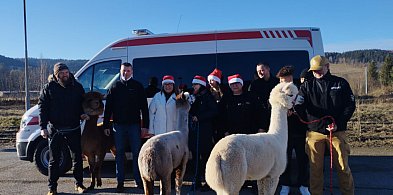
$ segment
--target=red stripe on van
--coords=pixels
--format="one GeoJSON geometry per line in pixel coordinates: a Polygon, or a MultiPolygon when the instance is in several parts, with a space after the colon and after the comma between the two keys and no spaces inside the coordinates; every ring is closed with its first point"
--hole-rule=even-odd
{"type": "Polygon", "coordinates": [[[281,31],[285,38],[289,38],[288,37],[286,33],[286,31],[281,31]]]}
{"type": "Polygon", "coordinates": [[[263,31],[264,35],[265,33],[266,38],[270,38],[269,33],[268,35],[267,31],[263,31]]]}
{"type": "Polygon", "coordinates": [[[290,30],[287,31],[290,37],[293,38],[294,38],[294,36],[290,30]]]}
{"type": "Polygon", "coordinates": [[[174,43],[195,42],[204,41],[225,40],[248,39],[262,38],[261,32],[259,31],[252,31],[250,32],[235,32],[227,33],[207,34],[185,35],[177,36],[161,37],[149,38],[145,38],[129,40],[120,42],[113,45],[110,47],[116,47],[135,46],[148,45],[159,44],[174,43]]]}
{"type": "Polygon", "coordinates": [[[309,43],[310,43],[311,47],[313,47],[311,32],[308,30],[295,30],[295,33],[298,38],[300,38],[298,37],[306,38],[309,43]]]}
{"type": "Polygon", "coordinates": [[[276,38],[273,32],[274,31],[269,31],[272,37],[272,38],[276,38]]]}
{"type": "Polygon", "coordinates": [[[280,31],[275,31],[278,37],[278,38],[282,38],[279,32],[280,31]]]}

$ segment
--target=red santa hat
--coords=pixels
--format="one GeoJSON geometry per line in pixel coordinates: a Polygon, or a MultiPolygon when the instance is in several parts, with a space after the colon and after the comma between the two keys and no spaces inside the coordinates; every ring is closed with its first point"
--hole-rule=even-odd
{"type": "Polygon", "coordinates": [[[243,81],[240,75],[241,74],[234,74],[236,75],[228,76],[228,83],[230,84],[238,82],[242,84],[240,85],[243,85],[243,81]]]}
{"type": "Polygon", "coordinates": [[[202,76],[197,75],[193,78],[192,83],[193,84],[198,84],[202,85],[206,87],[206,79],[202,76]]]}
{"type": "Polygon", "coordinates": [[[208,77],[208,81],[213,80],[219,82],[217,83],[221,83],[222,73],[222,71],[216,68],[215,68],[211,74],[210,72],[210,75],[208,77]]]}
{"type": "Polygon", "coordinates": [[[174,81],[174,77],[170,75],[165,75],[162,80],[162,85],[170,83],[174,84],[175,82],[174,81]]]}

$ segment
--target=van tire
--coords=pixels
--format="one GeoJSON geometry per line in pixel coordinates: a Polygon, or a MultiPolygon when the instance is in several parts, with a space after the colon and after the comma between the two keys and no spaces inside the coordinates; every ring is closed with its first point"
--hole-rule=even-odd
{"type": "MultiPolygon", "coordinates": [[[[44,175],[48,176],[49,155],[49,151],[48,142],[46,139],[42,139],[37,145],[36,150],[34,156],[34,160],[37,170],[44,175]]],[[[64,146],[61,151],[62,153],[60,157],[59,172],[60,170],[59,176],[63,175],[67,172],[72,168],[72,161],[71,157],[70,152],[67,146],[64,146]]]]}

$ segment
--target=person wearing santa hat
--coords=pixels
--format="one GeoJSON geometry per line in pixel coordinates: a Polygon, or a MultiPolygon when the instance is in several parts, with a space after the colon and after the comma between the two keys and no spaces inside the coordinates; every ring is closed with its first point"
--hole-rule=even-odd
{"type": "Polygon", "coordinates": [[[223,87],[221,86],[222,72],[222,71],[216,68],[215,68],[212,73],[210,73],[208,77],[208,81],[210,86],[210,91],[218,104],[219,100],[220,101],[224,93],[223,87]]]}
{"type": "MultiPolygon", "coordinates": [[[[243,88],[244,82],[242,78],[239,74],[236,74],[228,77],[228,82],[232,93],[228,93],[223,96],[219,104],[220,117],[220,123],[224,125],[219,134],[222,137],[232,134],[252,134],[262,132],[264,124],[262,122],[262,118],[264,111],[261,105],[257,103],[257,98],[247,91],[244,91],[243,88]]],[[[253,191],[257,190],[256,182],[246,181],[245,186],[252,185],[253,191]]]]}
{"type": "Polygon", "coordinates": [[[216,102],[214,98],[206,87],[207,82],[205,78],[201,76],[197,75],[192,79],[192,86],[194,90],[195,102],[191,106],[189,113],[192,119],[192,123],[194,128],[190,128],[189,139],[189,147],[191,151],[193,156],[190,167],[195,167],[196,172],[195,185],[196,189],[202,186],[202,191],[210,189],[206,184],[203,188],[201,183],[201,179],[204,178],[205,169],[208,158],[213,147],[213,128],[212,124],[218,113],[218,108],[216,102]]]}
{"type": "MultiPolygon", "coordinates": [[[[211,93],[215,99],[217,103],[219,103],[223,95],[228,92],[228,91],[227,87],[223,86],[221,81],[222,77],[222,71],[217,68],[215,68],[212,73],[209,74],[208,79],[208,80],[210,87],[209,89],[211,93]]],[[[213,134],[214,139],[214,143],[217,143],[222,136],[217,133],[222,129],[222,125],[219,121],[219,114],[215,120],[213,120],[213,124],[214,136],[213,134]]]]}
{"type": "Polygon", "coordinates": [[[262,121],[260,116],[263,111],[262,107],[257,105],[257,99],[248,92],[242,90],[243,84],[243,80],[239,74],[236,74],[228,77],[228,82],[232,93],[225,94],[221,100],[219,104],[219,110],[222,114],[221,123],[225,124],[224,131],[220,133],[223,136],[240,133],[245,134],[251,134],[256,133],[262,130],[263,124],[260,122],[262,121]]]}
{"type": "Polygon", "coordinates": [[[161,91],[155,94],[149,106],[149,117],[150,121],[149,125],[149,136],[165,133],[176,129],[176,103],[175,98],[177,94],[174,86],[175,84],[174,77],[170,75],[165,75],[162,80],[162,87],[161,91]]]}

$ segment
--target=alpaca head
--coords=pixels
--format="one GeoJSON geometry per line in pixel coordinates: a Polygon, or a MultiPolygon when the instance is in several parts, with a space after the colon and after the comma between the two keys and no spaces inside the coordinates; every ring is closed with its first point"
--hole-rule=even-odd
{"type": "Polygon", "coordinates": [[[298,93],[298,90],[296,86],[291,82],[292,83],[288,83],[282,82],[284,83],[280,83],[273,88],[270,94],[270,96],[269,101],[272,106],[276,105],[280,105],[288,109],[292,108],[293,107],[293,103],[298,93]]]}
{"type": "Polygon", "coordinates": [[[100,115],[102,114],[104,109],[104,105],[102,101],[103,100],[103,96],[101,93],[97,92],[89,92],[83,95],[84,99],[82,105],[83,109],[85,113],[91,116],[96,115],[100,115]]]}
{"type": "Polygon", "coordinates": [[[191,107],[189,98],[190,96],[188,92],[182,92],[176,96],[176,100],[177,118],[177,124],[176,129],[182,131],[180,130],[185,130],[187,133],[188,135],[188,113],[191,107]]]}

